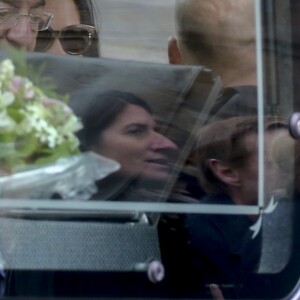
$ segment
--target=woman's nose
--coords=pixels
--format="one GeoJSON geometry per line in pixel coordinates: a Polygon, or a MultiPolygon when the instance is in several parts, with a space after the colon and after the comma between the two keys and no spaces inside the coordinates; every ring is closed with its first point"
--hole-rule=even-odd
{"type": "Polygon", "coordinates": [[[158,133],[157,132],[151,148],[154,150],[163,150],[178,151],[178,148],[176,144],[166,137],[158,133]]]}

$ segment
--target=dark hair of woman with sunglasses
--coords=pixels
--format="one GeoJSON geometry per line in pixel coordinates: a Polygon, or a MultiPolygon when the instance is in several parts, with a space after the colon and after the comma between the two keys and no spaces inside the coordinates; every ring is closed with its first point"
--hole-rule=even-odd
{"type": "MultiPolygon", "coordinates": [[[[96,28],[97,27],[95,15],[95,8],[91,0],[74,0],[74,2],[80,14],[80,20],[81,24],[84,24],[92,26],[96,28]]],[[[100,56],[99,37],[97,31],[96,31],[94,35],[92,37],[91,45],[87,51],[82,55],[86,56],[94,57],[98,57],[100,56]]]]}
{"type": "Polygon", "coordinates": [[[95,7],[92,2],[92,0],[46,0],[45,12],[49,11],[55,16],[48,29],[39,32],[36,43],[35,51],[40,52],[46,52],[54,54],[60,54],[79,55],[91,57],[100,57],[99,40],[96,25],[95,7]]]}

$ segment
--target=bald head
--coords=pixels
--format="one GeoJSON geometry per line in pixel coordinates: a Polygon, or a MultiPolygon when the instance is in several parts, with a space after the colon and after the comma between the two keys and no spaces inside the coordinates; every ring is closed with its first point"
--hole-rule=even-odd
{"type": "Polygon", "coordinates": [[[177,0],[176,5],[175,16],[179,50],[182,56],[183,63],[188,64],[202,64],[214,70],[222,76],[223,70],[232,69],[234,65],[238,64],[240,68],[253,68],[255,64],[255,25],[254,0],[177,0]],[[249,64],[247,66],[240,66],[241,62],[249,64]]]}

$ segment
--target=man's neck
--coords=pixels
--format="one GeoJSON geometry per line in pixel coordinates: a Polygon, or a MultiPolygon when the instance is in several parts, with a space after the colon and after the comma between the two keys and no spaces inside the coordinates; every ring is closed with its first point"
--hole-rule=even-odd
{"type": "Polygon", "coordinates": [[[243,75],[242,73],[238,74],[237,72],[230,73],[228,72],[222,76],[222,72],[219,74],[222,80],[223,84],[223,85],[226,89],[227,87],[242,86],[247,86],[251,85],[252,86],[256,86],[257,84],[257,79],[256,72],[254,72],[247,74],[243,75]]]}

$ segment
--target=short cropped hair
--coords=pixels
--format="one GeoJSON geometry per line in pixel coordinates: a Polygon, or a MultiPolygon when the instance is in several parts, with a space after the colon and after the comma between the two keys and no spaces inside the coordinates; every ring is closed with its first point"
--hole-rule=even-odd
{"type": "MultiPolygon", "coordinates": [[[[175,7],[175,23],[180,49],[191,59],[194,64],[202,64],[204,59],[206,63],[209,62],[214,65],[231,66],[241,61],[248,66],[249,62],[252,69],[253,59],[255,62],[255,23],[254,0],[177,0],[175,7]]],[[[212,65],[206,66],[212,68],[212,65]]]]}
{"type": "MultiPolygon", "coordinates": [[[[246,163],[247,159],[252,152],[249,150],[244,142],[244,138],[250,134],[258,134],[258,120],[256,116],[240,116],[218,121],[204,127],[198,133],[196,149],[196,161],[198,172],[199,181],[201,186],[205,192],[211,195],[223,193],[227,192],[227,185],[219,179],[214,173],[209,164],[209,159],[217,159],[233,167],[242,167],[246,163]]],[[[278,129],[287,128],[287,123],[285,119],[280,117],[266,117],[264,130],[267,131],[278,129]]]]}

